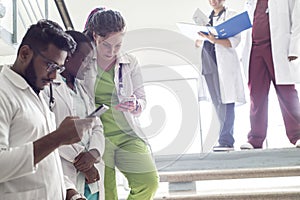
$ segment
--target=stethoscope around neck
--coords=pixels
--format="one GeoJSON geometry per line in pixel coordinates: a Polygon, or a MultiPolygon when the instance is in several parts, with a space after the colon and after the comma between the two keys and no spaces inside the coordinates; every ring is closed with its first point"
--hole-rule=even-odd
{"type": "Polygon", "coordinates": [[[210,19],[208,24],[206,25],[209,26],[213,26],[213,19],[216,17],[217,17],[216,21],[219,21],[222,16],[223,21],[227,20],[226,19],[226,9],[227,11],[226,7],[222,7],[224,8],[219,12],[217,16],[215,16],[213,15],[215,14],[214,10],[212,11],[209,17],[209,19],[210,19]]]}
{"type": "Polygon", "coordinates": [[[49,98],[49,107],[50,111],[53,111],[53,109],[55,105],[55,99],[53,93],[53,85],[59,86],[61,84],[58,82],[51,81],[49,85],[49,93],[50,91],[49,98]]]}

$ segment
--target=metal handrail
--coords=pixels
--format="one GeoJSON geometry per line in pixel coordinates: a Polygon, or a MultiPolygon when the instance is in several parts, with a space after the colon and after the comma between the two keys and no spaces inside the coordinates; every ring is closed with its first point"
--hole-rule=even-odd
{"type": "Polygon", "coordinates": [[[69,30],[74,30],[74,27],[71,20],[69,13],[65,4],[64,0],[55,0],[56,5],[60,14],[62,20],[66,29],[69,30]]]}
{"type": "Polygon", "coordinates": [[[26,30],[28,25],[33,23],[38,20],[43,18],[47,19],[48,17],[48,0],[44,0],[44,11],[43,11],[40,0],[32,1],[17,0],[13,0],[12,2],[13,16],[13,23],[12,27],[13,27],[12,39],[12,43],[16,44],[17,42],[18,44],[18,36],[19,32],[18,27],[18,20],[20,20],[23,28],[26,30]],[[21,7],[25,12],[20,12],[21,7]],[[36,7],[37,9],[34,8],[36,7]]]}
{"type": "MultiPolygon", "coordinates": [[[[4,14],[0,21],[4,22],[2,27],[2,22],[0,27],[1,33],[1,41],[4,41],[8,46],[13,48],[6,51],[2,51],[0,56],[5,54],[6,55],[10,55],[14,50],[17,46],[21,39],[21,35],[23,35],[31,24],[34,23],[40,19],[48,19],[49,12],[48,9],[49,0],[14,0],[6,2],[7,6],[6,7],[11,9],[7,13],[11,14],[6,16],[4,14]],[[7,17],[7,21],[5,21],[5,17],[7,17]],[[5,53],[2,52],[7,52],[7,54],[5,53]]],[[[67,9],[65,4],[63,0],[55,0],[56,5],[59,12],[62,20],[67,30],[74,29],[67,9]]]]}
{"type": "Polygon", "coordinates": [[[12,41],[13,43],[17,43],[17,36],[18,32],[17,27],[17,9],[18,11],[17,6],[17,0],[13,0],[13,9],[12,7],[13,11],[13,28],[12,41]]]}

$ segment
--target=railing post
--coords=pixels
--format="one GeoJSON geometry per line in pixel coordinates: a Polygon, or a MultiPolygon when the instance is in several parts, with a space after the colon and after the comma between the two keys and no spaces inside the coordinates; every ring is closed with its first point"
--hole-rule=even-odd
{"type": "Polygon", "coordinates": [[[13,25],[12,24],[13,28],[12,41],[15,45],[17,42],[17,14],[18,16],[17,9],[18,11],[17,4],[17,0],[13,0],[12,2],[13,2],[13,25]]]}
{"type": "Polygon", "coordinates": [[[48,11],[49,13],[48,8],[48,0],[46,0],[44,1],[45,5],[45,19],[48,19],[48,11]]]}

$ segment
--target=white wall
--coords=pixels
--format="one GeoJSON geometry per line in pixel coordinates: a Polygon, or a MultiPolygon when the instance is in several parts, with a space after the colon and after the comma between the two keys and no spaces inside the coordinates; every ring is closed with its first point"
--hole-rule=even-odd
{"type": "MultiPolygon", "coordinates": [[[[65,0],[71,19],[76,30],[82,31],[87,17],[90,11],[96,7],[102,6],[119,10],[125,18],[127,26],[127,36],[123,47],[125,51],[134,51],[140,48],[157,48],[176,53],[178,55],[183,57],[191,63],[198,64],[200,60],[197,49],[194,48],[194,42],[181,35],[176,25],[176,22],[192,22],[192,16],[196,8],[200,8],[208,16],[212,9],[207,0],[189,0],[185,1],[179,0],[113,0],[65,0]]],[[[50,7],[49,18],[58,22],[63,25],[58,12],[53,1],[49,1],[50,7]]],[[[243,0],[227,0],[226,3],[229,7],[240,12],[242,11],[244,2],[243,0]]],[[[185,65],[186,61],[180,62],[180,59],[174,60],[169,59],[169,65],[185,65]]],[[[161,56],[162,63],[167,63],[164,61],[168,58],[161,56]]],[[[141,54],[141,59],[147,59],[147,56],[141,54]]]]}
{"type": "MultiPolygon", "coordinates": [[[[88,14],[92,9],[98,6],[104,6],[111,8],[118,9],[122,13],[126,20],[128,26],[128,30],[133,30],[143,28],[160,28],[172,30],[177,30],[175,24],[177,21],[192,21],[191,19],[194,11],[198,7],[206,13],[209,14],[211,8],[208,3],[208,0],[155,0],[105,0],[64,0],[69,10],[70,15],[76,29],[80,30],[82,29],[88,14]]],[[[244,2],[244,0],[227,0],[226,3],[229,7],[238,11],[242,11],[244,2]]],[[[56,19],[58,15],[58,11],[54,8],[50,13],[50,18],[56,19]]],[[[52,6],[55,4],[51,1],[49,1],[52,6]]]]}
{"type": "MultiPolygon", "coordinates": [[[[97,6],[103,6],[119,10],[125,18],[127,26],[127,32],[125,41],[123,47],[124,51],[129,51],[136,55],[140,61],[146,81],[146,88],[148,104],[147,108],[142,116],[142,123],[144,130],[148,137],[153,148],[154,154],[167,154],[187,152],[199,152],[210,148],[209,146],[214,144],[218,133],[214,130],[208,130],[211,123],[211,109],[209,104],[205,104],[205,108],[201,108],[201,112],[204,116],[205,123],[202,128],[203,134],[203,138],[208,145],[201,147],[200,140],[200,119],[197,101],[197,88],[202,86],[189,77],[186,81],[182,79],[174,81],[164,80],[156,81],[157,78],[162,76],[169,77],[175,74],[176,69],[183,68],[188,71],[194,69],[193,75],[197,78],[200,59],[200,51],[194,47],[194,41],[184,37],[179,31],[176,26],[176,22],[192,22],[192,17],[195,10],[199,7],[205,14],[209,15],[212,9],[207,0],[124,0],[120,1],[114,0],[103,0],[99,1],[91,0],[85,0],[84,3],[80,0],[65,0],[67,6],[75,29],[82,31],[86,19],[90,11],[97,6]],[[183,112],[190,109],[196,112],[186,117],[183,112]],[[177,144],[175,138],[182,140],[180,145],[177,144]],[[163,126],[156,127],[163,122],[163,126]],[[207,139],[208,132],[211,139],[207,139]],[[184,140],[180,137],[185,134],[184,140]],[[178,148],[173,148],[175,144],[178,148]],[[183,101],[187,98],[187,102],[183,101]]],[[[244,1],[240,0],[228,0],[228,6],[238,11],[242,11],[244,1]]],[[[50,18],[59,20],[57,9],[52,8],[50,14],[50,18]]],[[[183,75],[183,70],[176,77],[183,75]]]]}

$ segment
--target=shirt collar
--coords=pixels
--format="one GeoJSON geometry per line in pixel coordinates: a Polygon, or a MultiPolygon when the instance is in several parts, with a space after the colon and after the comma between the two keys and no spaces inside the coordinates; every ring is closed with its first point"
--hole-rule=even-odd
{"type": "Polygon", "coordinates": [[[128,58],[129,57],[125,55],[127,54],[120,54],[118,57],[117,63],[121,64],[119,63],[124,64],[130,64],[130,62],[128,58]]]}
{"type": "Polygon", "coordinates": [[[23,90],[28,89],[26,88],[30,88],[30,86],[24,78],[19,74],[14,71],[10,68],[8,67],[4,67],[2,71],[2,72],[9,80],[10,81],[17,87],[23,90]]]}

